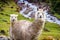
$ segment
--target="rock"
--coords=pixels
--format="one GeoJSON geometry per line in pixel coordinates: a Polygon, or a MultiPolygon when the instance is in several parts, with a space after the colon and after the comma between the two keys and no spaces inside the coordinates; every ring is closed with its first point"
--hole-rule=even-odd
{"type": "Polygon", "coordinates": [[[57,19],[60,20],[60,18],[57,19]]]}
{"type": "Polygon", "coordinates": [[[53,18],[50,18],[50,20],[53,20],[53,18]]]}
{"type": "Polygon", "coordinates": [[[0,36],[0,40],[11,40],[7,37],[2,35],[0,36]]]}
{"type": "Polygon", "coordinates": [[[16,4],[18,1],[18,0],[14,0],[16,4]]]}
{"type": "Polygon", "coordinates": [[[30,16],[28,17],[34,18],[35,16],[35,12],[32,12],[30,16]]]}
{"type": "Polygon", "coordinates": [[[13,8],[13,7],[14,6],[10,7],[13,8]]]}
{"type": "Polygon", "coordinates": [[[37,3],[39,1],[37,0],[28,0],[28,2],[33,3],[37,3]]]}
{"type": "Polygon", "coordinates": [[[27,14],[34,9],[30,8],[27,8],[25,12],[24,10],[24,14],[27,14]]]}

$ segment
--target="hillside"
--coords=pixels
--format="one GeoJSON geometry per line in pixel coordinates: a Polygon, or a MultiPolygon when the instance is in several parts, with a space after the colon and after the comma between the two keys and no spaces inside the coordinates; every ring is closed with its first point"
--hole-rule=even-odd
{"type": "MultiPolygon", "coordinates": [[[[1,10],[0,10],[0,35],[4,35],[9,36],[9,32],[10,22],[10,14],[15,14],[19,15],[18,18],[18,20],[23,20],[24,19],[25,20],[30,20],[28,19],[26,18],[21,15],[17,12],[17,6],[12,0],[12,2],[8,4],[3,4],[5,5],[1,4],[0,5],[0,9],[3,9],[1,10]],[[2,30],[4,30],[4,32],[1,31],[2,30]],[[2,5],[3,5],[3,6],[2,7],[2,5]]],[[[42,37],[37,38],[40,39],[42,40],[44,37],[50,36],[52,36],[56,39],[59,39],[60,37],[60,25],[53,23],[46,22],[45,27],[45,28],[49,29],[50,32],[44,31],[43,32],[41,36],[42,37]]],[[[33,21],[33,19],[32,19],[29,21],[33,21]]],[[[59,15],[58,17],[60,17],[59,15]]]]}
{"type": "MultiPolygon", "coordinates": [[[[2,4],[1,2],[0,6],[1,10],[0,11],[0,31],[3,30],[7,33],[4,34],[8,35],[7,34],[10,24],[10,14],[15,13],[18,13],[14,11],[16,10],[16,7],[15,3],[12,2],[8,4],[2,4]],[[12,7],[14,8],[11,8],[12,7]]],[[[0,32],[0,34],[1,34],[1,33],[0,32]]]]}
{"type": "Polygon", "coordinates": [[[46,28],[50,31],[43,31],[43,32],[41,36],[42,37],[39,37],[40,40],[48,37],[48,36],[52,36],[54,39],[59,40],[60,40],[60,26],[56,24],[52,23],[46,22],[45,27],[46,28]]]}

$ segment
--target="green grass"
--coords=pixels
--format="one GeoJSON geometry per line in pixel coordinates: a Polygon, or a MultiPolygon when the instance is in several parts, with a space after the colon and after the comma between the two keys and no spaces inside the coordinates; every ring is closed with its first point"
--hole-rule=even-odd
{"type": "Polygon", "coordinates": [[[54,16],[55,16],[59,19],[60,19],[60,15],[57,13],[55,13],[54,16]]]}
{"type": "MultiPolygon", "coordinates": [[[[9,32],[10,22],[10,16],[8,15],[13,14],[17,14],[18,16],[18,20],[26,20],[33,21],[33,19],[30,20],[30,19],[24,17],[17,12],[16,13],[16,9],[17,5],[13,2],[12,2],[8,5],[4,5],[6,6],[2,8],[5,10],[1,11],[0,12],[0,31],[3,30],[5,30],[6,33],[5,34],[7,37],[9,34],[8,30],[9,32]],[[10,7],[13,6],[13,8],[10,7]],[[2,12],[3,14],[4,15],[1,14],[2,12]]],[[[60,38],[60,26],[58,24],[46,22],[45,27],[51,31],[49,32],[45,32],[44,30],[41,36],[40,35],[38,39],[40,40],[47,36],[53,36],[55,38],[60,38]]],[[[58,15],[56,16],[60,18],[60,16],[59,17],[58,15]]],[[[2,35],[1,32],[0,35],[2,35]]],[[[1,5],[0,4],[0,6],[1,6],[1,5]]]]}
{"type": "Polygon", "coordinates": [[[59,38],[60,40],[60,26],[58,24],[46,22],[45,27],[51,31],[49,32],[43,31],[42,35],[40,37],[39,35],[39,40],[41,40],[45,37],[49,36],[53,36],[55,39],[59,38]]]}
{"type": "MultiPolygon", "coordinates": [[[[3,8],[3,11],[0,11],[0,31],[3,30],[6,32],[5,35],[8,36],[9,31],[8,33],[10,25],[10,14],[15,14],[19,13],[14,11],[16,11],[16,7],[17,7],[15,3],[14,2],[10,2],[12,3],[8,5],[6,4],[5,3],[4,7],[1,6],[2,4],[0,6],[1,7],[3,8]],[[10,7],[14,6],[13,7],[13,8],[10,7]]],[[[0,35],[2,35],[1,32],[0,35]]]]}

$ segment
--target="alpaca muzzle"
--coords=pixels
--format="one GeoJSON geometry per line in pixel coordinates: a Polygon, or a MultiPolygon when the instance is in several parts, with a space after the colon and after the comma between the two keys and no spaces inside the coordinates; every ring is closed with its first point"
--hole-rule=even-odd
{"type": "Polygon", "coordinates": [[[14,22],[16,20],[13,19],[12,21],[14,22]]]}
{"type": "Polygon", "coordinates": [[[40,18],[42,18],[41,15],[40,18]]]}

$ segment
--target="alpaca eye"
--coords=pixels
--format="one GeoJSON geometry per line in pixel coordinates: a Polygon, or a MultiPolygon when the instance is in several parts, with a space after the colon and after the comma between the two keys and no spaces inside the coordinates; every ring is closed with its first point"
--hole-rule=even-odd
{"type": "Polygon", "coordinates": [[[12,18],[13,18],[13,17],[12,16],[12,18]]]}
{"type": "Polygon", "coordinates": [[[38,12],[38,14],[39,14],[39,13],[38,12]]]}
{"type": "Polygon", "coordinates": [[[15,18],[16,18],[16,17],[15,16],[15,18]]]}

